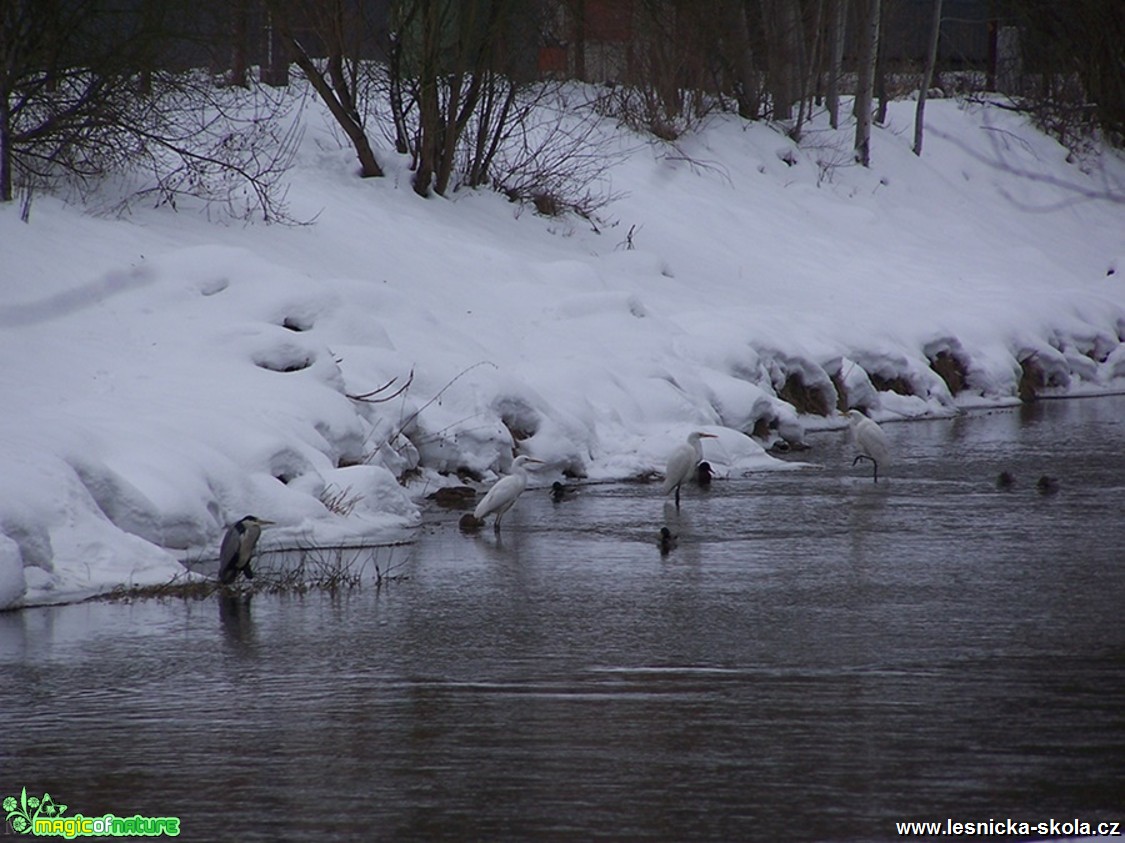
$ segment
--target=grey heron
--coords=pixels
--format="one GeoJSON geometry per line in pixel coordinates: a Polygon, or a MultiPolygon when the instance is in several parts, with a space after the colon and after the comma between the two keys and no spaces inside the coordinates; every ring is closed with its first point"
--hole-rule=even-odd
{"type": "Polygon", "coordinates": [[[230,584],[235,580],[240,572],[245,574],[248,579],[252,579],[253,574],[249,564],[261,533],[261,527],[276,523],[250,515],[239,520],[226,531],[221,544],[219,578],[223,584],[230,584]]]}

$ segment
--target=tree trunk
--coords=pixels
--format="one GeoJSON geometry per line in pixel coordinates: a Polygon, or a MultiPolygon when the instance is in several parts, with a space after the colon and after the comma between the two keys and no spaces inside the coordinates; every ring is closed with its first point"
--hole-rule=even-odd
{"type": "Polygon", "coordinates": [[[328,65],[333,83],[340,86],[336,89],[328,82],[291,31],[289,20],[284,16],[284,5],[277,0],[267,0],[267,6],[280,37],[290,52],[293,60],[304,73],[322,101],[326,104],[334,118],[352,142],[361,166],[360,176],[364,178],[384,176],[373,152],[342,72],[339,39],[331,33],[320,33],[321,38],[329,44],[329,58],[328,65]]]}
{"type": "Polygon", "coordinates": [[[574,77],[580,81],[586,81],[586,17],[585,0],[574,0],[572,7],[573,21],[573,34],[572,38],[574,61],[574,77]]]}
{"type": "Polygon", "coordinates": [[[439,126],[441,119],[439,83],[439,58],[441,34],[441,18],[436,0],[420,0],[421,9],[420,24],[422,42],[418,84],[419,136],[417,153],[418,163],[413,182],[413,189],[418,196],[427,197],[430,193],[437,160],[439,126]]]}
{"type": "Polygon", "coordinates": [[[750,120],[758,120],[762,114],[757,76],[753,64],[753,41],[749,14],[748,3],[739,4],[736,15],[738,36],[732,39],[733,62],[735,69],[735,89],[740,117],[750,120]]]}
{"type": "Polygon", "coordinates": [[[266,35],[266,46],[267,52],[266,61],[260,69],[260,78],[262,83],[274,87],[287,87],[289,80],[289,65],[288,52],[279,32],[274,15],[270,10],[267,14],[266,35]]]}
{"type": "Polygon", "coordinates": [[[769,39],[767,58],[772,106],[772,119],[777,120],[787,120],[792,118],[792,106],[796,99],[800,84],[799,58],[800,54],[800,30],[797,5],[789,0],[762,0],[761,5],[764,23],[769,39]]]}
{"type": "Polygon", "coordinates": [[[841,80],[844,48],[846,32],[847,0],[833,0],[832,5],[830,40],[830,54],[828,72],[826,99],[831,128],[837,129],[839,125],[839,85],[841,80]]]}
{"type": "Polygon", "coordinates": [[[13,198],[13,193],[11,173],[11,150],[9,102],[6,86],[0,86],[0,202],[11,202],[13,198]]]}
{"type": "Polygon", "coordinates": [[[794,141],[800,142],[805,120],[807,114],[811,117],[814,93],[817,87],[815,80],[819,74],[820,58],[822,47],[821,28],[824,0],[815,0],[812,27],[812,41],[809,47],[803,63],[801,78],[800,103],[798,111],[797,123],[792,136],[794,141]]]}
{"type": "MultiPolygon", "coordinates": [[[[886,121],[888,104],[888,98],[886,75],[886,39],[879,35],[876,50],[875,79],[875,90],[878,102],[877,112],[874,120],[879,125],[885,125],[886,121]]],[[[885,0],[881,7],[880,16],[887,9],[885,0]]],[[[883,23],[880,18],[879,25],[880,33],[883,28],[883,23]]]]}
{"type": "Polygon", "coordinates": [[[880,0],[861,0],[860,35],[861,40],[858,57],[859,69],[855,99],[856,134],[855,139],[855,160],[865,167],[870,167],[870,142],[874,93],[875,68],[879,37],[879,24],[880,0]]]}
{"type": "Polygon", "coordinates": [[[247,68],[248,64],[247,55],[247,40],[249,24],[249,12],[247,0],[235,0],[231,4],[231,30],[232,46],[230,75],[229,84],[245,88],[249,87],[247,68]]]}
{"type": "Polygon", "coordinates": [[[916,110],[913,151],[915,155],[920,156],[922,151],[923,139],[924,111],[928,90],[932,81],[938,52],[942,9],[942,0],[933,0],[933,16],[928,53],[917,103],[916,110]]]}

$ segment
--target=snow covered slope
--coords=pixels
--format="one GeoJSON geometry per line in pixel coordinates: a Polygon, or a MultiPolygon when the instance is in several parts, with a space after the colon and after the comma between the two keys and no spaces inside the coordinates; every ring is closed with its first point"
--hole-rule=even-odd
{"type": "Polygon", "coordinates": [[[126,219],[99,217],[46,197],[35,198],[30,225],[19,221],[19,207],[0,207],[0,339],[4,408],[0,416],[0,606],[75,599],[118,585],[166,582],[187,558],[214,558],[223,527],[249,512],[281,523],[262,538],[265,545],[368,540],[418,522],[417,499],[458,471],[486,480],[507,467],[516,447],[550,463],[538,482],[572,474],[611,479],[661,469],[665,454],[693,428],[716,433],[706,457],[724,473],[775,467],[764,446],[780,437],[798,442],[809,426],[843,426],[838,397],[881,418],[955,412],[962,406],[1016,401],[1021,389],[1061,394],[1125,389],[1125,161],[1109,155],[1068,164],[1066,151],[1009,112],[949,100],[929,102],[925,156],[910,153],[913,103],[895,103],[887,126],[876,130],[870,171],[850,164],[850,135],[815,124],[800,147],[769,127],[721,117],[674,147],[623,135],[608,189],[623,195],[604,210],[598,231],[579,220],[543,218],[485,191],[424,200],[413,194],[404,162],[384,153],[388,178],[361,181],[318,110],[306,109],[307,131],[288,194],[294,216],[317,219],[307,226],[217,224],[189,211],[138,209],[126,219]],[[410,385],[394,400],[371,404],[351,398],[388,385],[380,397],[410,385]],[[356,503],[346,518],[323,505],[334,496],[356,503]]]}

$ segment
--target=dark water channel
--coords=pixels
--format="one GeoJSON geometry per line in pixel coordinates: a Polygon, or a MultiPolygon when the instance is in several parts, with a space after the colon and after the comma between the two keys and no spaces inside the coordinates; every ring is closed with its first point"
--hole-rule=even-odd
{"type": "Polygon", "coordinates": [[[544,490],[529,491],[508,517],[503,538],[459,534],[455,512],[435,511],[398,573],[407,578],[336,595],[254,596],[249,603],[172,599],[35,609],[0,616],[0,795],[49,792],[73,813],[181,817],[184,840],[256,840],[896,840],[895,820],[1125,820],[1125,397],[1052,402],[952,419],[885,426],[901,460],[876,487],[865,468],[851,469],[844,433],[814,434],[812,450],[794,457],[817,467],[717,481],[709,492],[688,491],[678,523],[679,547],[663,558],[654,542],[665,511],[655,485],[585,486],[574,499],[555,505],[544,490]],[[1044,472],[1061,479],[1057,494],[1040,495],[1033,483],[1044,472]],[[993,482],[1002,468],[1016,475],[1015,489],[1000,493],[993,482]]]}

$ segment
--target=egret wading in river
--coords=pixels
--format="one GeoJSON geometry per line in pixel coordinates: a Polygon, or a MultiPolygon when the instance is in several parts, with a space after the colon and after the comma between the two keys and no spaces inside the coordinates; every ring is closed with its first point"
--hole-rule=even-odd
{"type": "Polygon", "coordinates": [[[261,527],[276,523],[254,516],[246,516],[227,529],[221,544],[219,578],[223,584],[231,584],[241,571],[248,579],[252,579],[253,574],[249,564],[261,533],[261,527]]]}
{"type": "Polygon", "coordinates": [[[677,447],[668,458],[662,492],[665,496],[674,489],[675,493],[675,504],[678,510],[680,503],[680,489],[682,484],[696,477],[697,467],[703,458],[702,447],[700,442],[701,438],[718,438],[714,435],[700,432],[692,432],[687,438],[687,442],[677,447]]]}
{"type": "Polygon", "coordinates": [[[484,520],[489,514],[495,514],[494,531],[499,531],[503,515],[507,512],[526,488],[528,476],[525,466],[530,463],[542,463],[543,461],[521,454],[514,459],[509,474],[497,481],[477,506],[472,516],[479,522],[484,520]]]}
{"type": "Polygon", "coordinates": [[[877,484],[879,467],[888,465],[891,459],[889,442],[884,432],[876,422],[864,415],[859,410],[848,410],[848,419],[852,432],[854,440],[860,452],[853,461],[853,466],[865,459],[873,462],[873,479],[877,484]]]}

